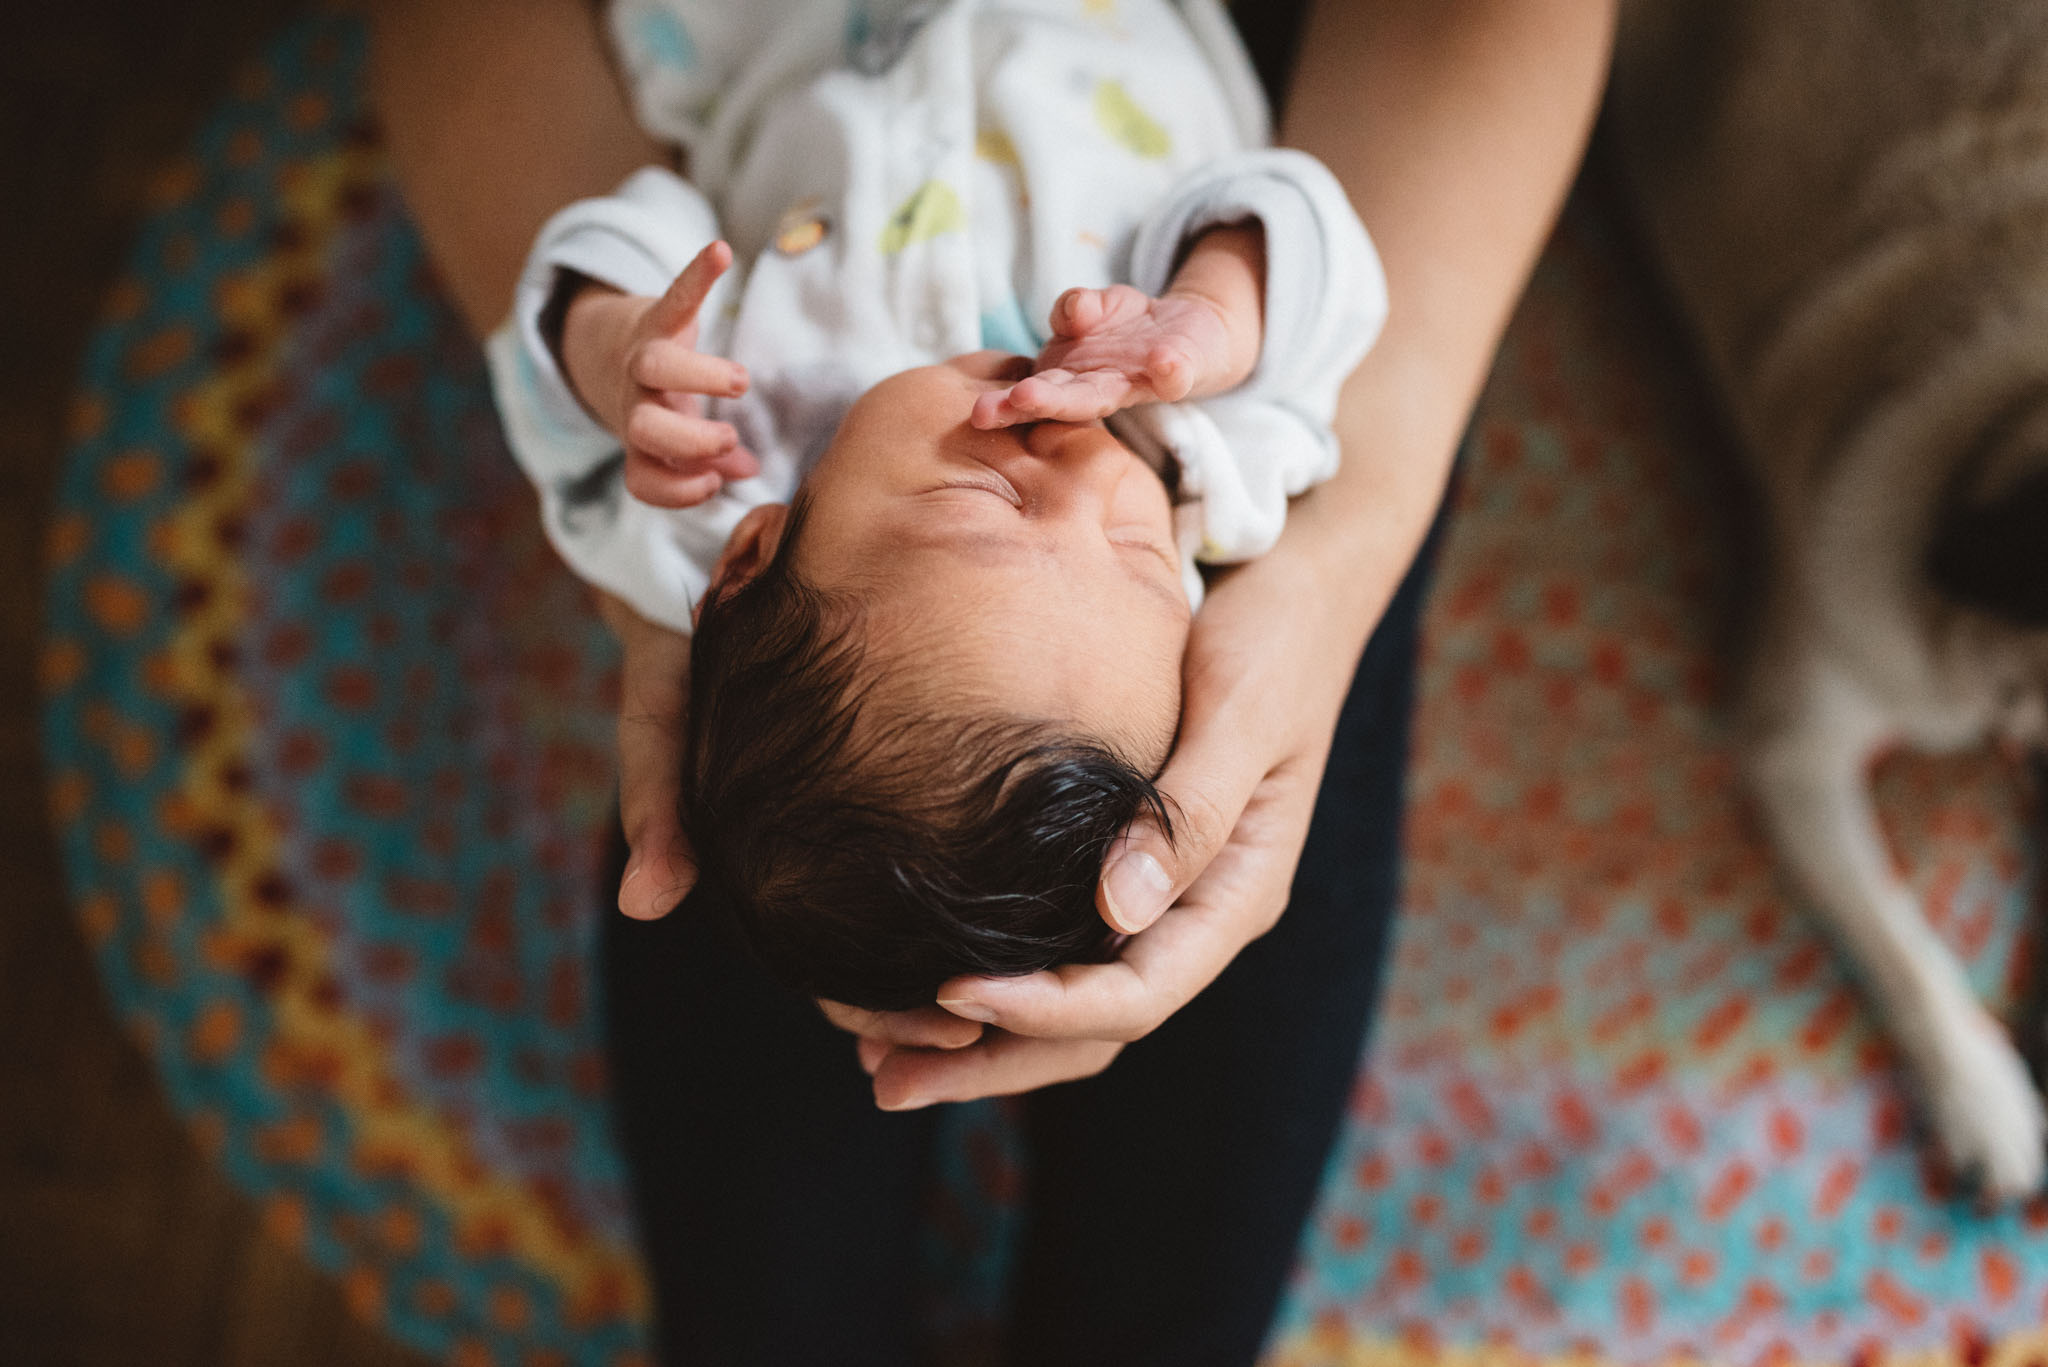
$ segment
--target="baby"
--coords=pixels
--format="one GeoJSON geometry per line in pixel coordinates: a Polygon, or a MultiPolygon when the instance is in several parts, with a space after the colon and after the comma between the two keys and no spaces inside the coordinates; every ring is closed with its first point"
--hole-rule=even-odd
{"type": "Polygon", "coordinates": [[[930,1002],[939,983],[960,973],[1025,973],[1109,950],[1093,891],[1107,849],[1140,812],[1171,822],[1154,784],[1178,728],[1181,656],[1202,583],[1195,566],[1258,555],[1277,537],[1288,499],[1334,470],[1330,408],[1385,313],[1378,263],[1341,190],[1311,158],[1264,149],[1264,111],[1243,55],[1214,0],[959,0],[856,5],[815,0],[739,6],[619,2],[612,21],[642,120],[683,147],[696,184],[657,169],[640,172],[611,197],[570,206],[541,234],[510,325],[491,342],[494,377],[513,448],[540,488],[549,533],[575,568],[652,619],[694,633],[681,814],[706,888],[778,977],[801,991],[879,1010],[930,1002]]]}

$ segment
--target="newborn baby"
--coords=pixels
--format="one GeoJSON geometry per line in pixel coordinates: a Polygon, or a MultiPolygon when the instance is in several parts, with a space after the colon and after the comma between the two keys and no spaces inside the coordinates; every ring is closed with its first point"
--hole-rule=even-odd
{"type": "Polygon", "coordinates": [[[1202,582],[1194,566],[1257,555],[1277,537],[1288,499],[1335,468],[1330,408],[1385,312],[1378,264],[1340,189],[1311,158],[1269,150],[1247,63],[1214,3],[953,0],[946,4],[772,6],[764,27],[720,6],[617,6],[613,21],[643,118],[685,148],[697,186],[655,169],[556,217],[535,248],[513,322],[492,341],[493,372],[513,449],[539,485],[549,531],[574,567],[651,618],[694,633],[682,816],[698,854],[701,882],[777,975],[796,989],[879,1010],[930,1002],[939,983],[960,973],[1025,973],[1108,950],[1093,891],[1107,848],[1142,810],[1170,821],[1153,786],[1178,726],[1181,655],[1202,582]]]}

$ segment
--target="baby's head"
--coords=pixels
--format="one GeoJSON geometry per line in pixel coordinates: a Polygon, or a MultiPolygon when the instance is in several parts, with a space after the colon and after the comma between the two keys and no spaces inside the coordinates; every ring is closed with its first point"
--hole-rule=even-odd
{"type": "Polygon", "coordinates": [[[736,529],[714,574],[694,640],[682,811],[708,885],[733,908],[744,934],[779,978],[805,992],[879,1010],[927,1004],[948,976],[1020,973],[1106,954],[1111,935],[1095,909],[1095,884],[1109,847],[1136,816],[1168,817],[1152,779],[1167,760],[1179,719],[1181,661],[1190,619],[1167,493],[1156,474],[1097,422],[974,430],[966,421],[976,395],[1018,379],[1019,358],[981,353],[890,377],[857,400],[793,504],[753,509],[736,529]]]}

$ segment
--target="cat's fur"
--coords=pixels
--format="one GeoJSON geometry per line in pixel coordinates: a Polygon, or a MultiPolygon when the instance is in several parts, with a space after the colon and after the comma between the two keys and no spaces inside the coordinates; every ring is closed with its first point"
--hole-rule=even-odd
{"type": "Polygon", "coordinates": [[[1699,342],[1761,490],[1770,554],[1758,637],[1743,689],[1745,769],[1778,852],[1851,960],[1903,1055],[1949,1163],[1991,1197],[2017,1197],[2042,1185],[2044,1107],[2006,1034],[1975,999],[1958,964],[1893,870],[1866,783],[1872,756],[1893,743],[1947,751],[2002,736],[2039,746],[2048,709],[2048,4],[2029,0],[1636,0],[1624,7],[1611,116],[1625,181],[1656,258],[1699,342]]]}

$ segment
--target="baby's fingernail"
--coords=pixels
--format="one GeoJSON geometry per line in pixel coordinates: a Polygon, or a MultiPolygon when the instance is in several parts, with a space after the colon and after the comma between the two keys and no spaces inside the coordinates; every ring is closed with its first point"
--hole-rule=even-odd
{"type": "Polygon", "coordinates": [[[742,366],[735,366],[731,375],[730,382],[731,393],[736,396],[744,392],[748,386],[749,378],[747,370],[742,366]]]}
{"type": "Polygon", "coordinates": [[[1105,873],[1103,887],[1109,918],[1118,930],[1127,934],[1137,934],[1154,922],[1167,908],[1172,890],[1171,878],[1155,858],[1144,852],[1122,854],[1113,860],[1105,873]]]}
{"type": "Polygon", "coordinates": [[[972,999],[939,999],[937,1004],[954,1015],[967,1019],[986,1024],[995,1022],[996,1012],[986,1004],[972,999]]]}

